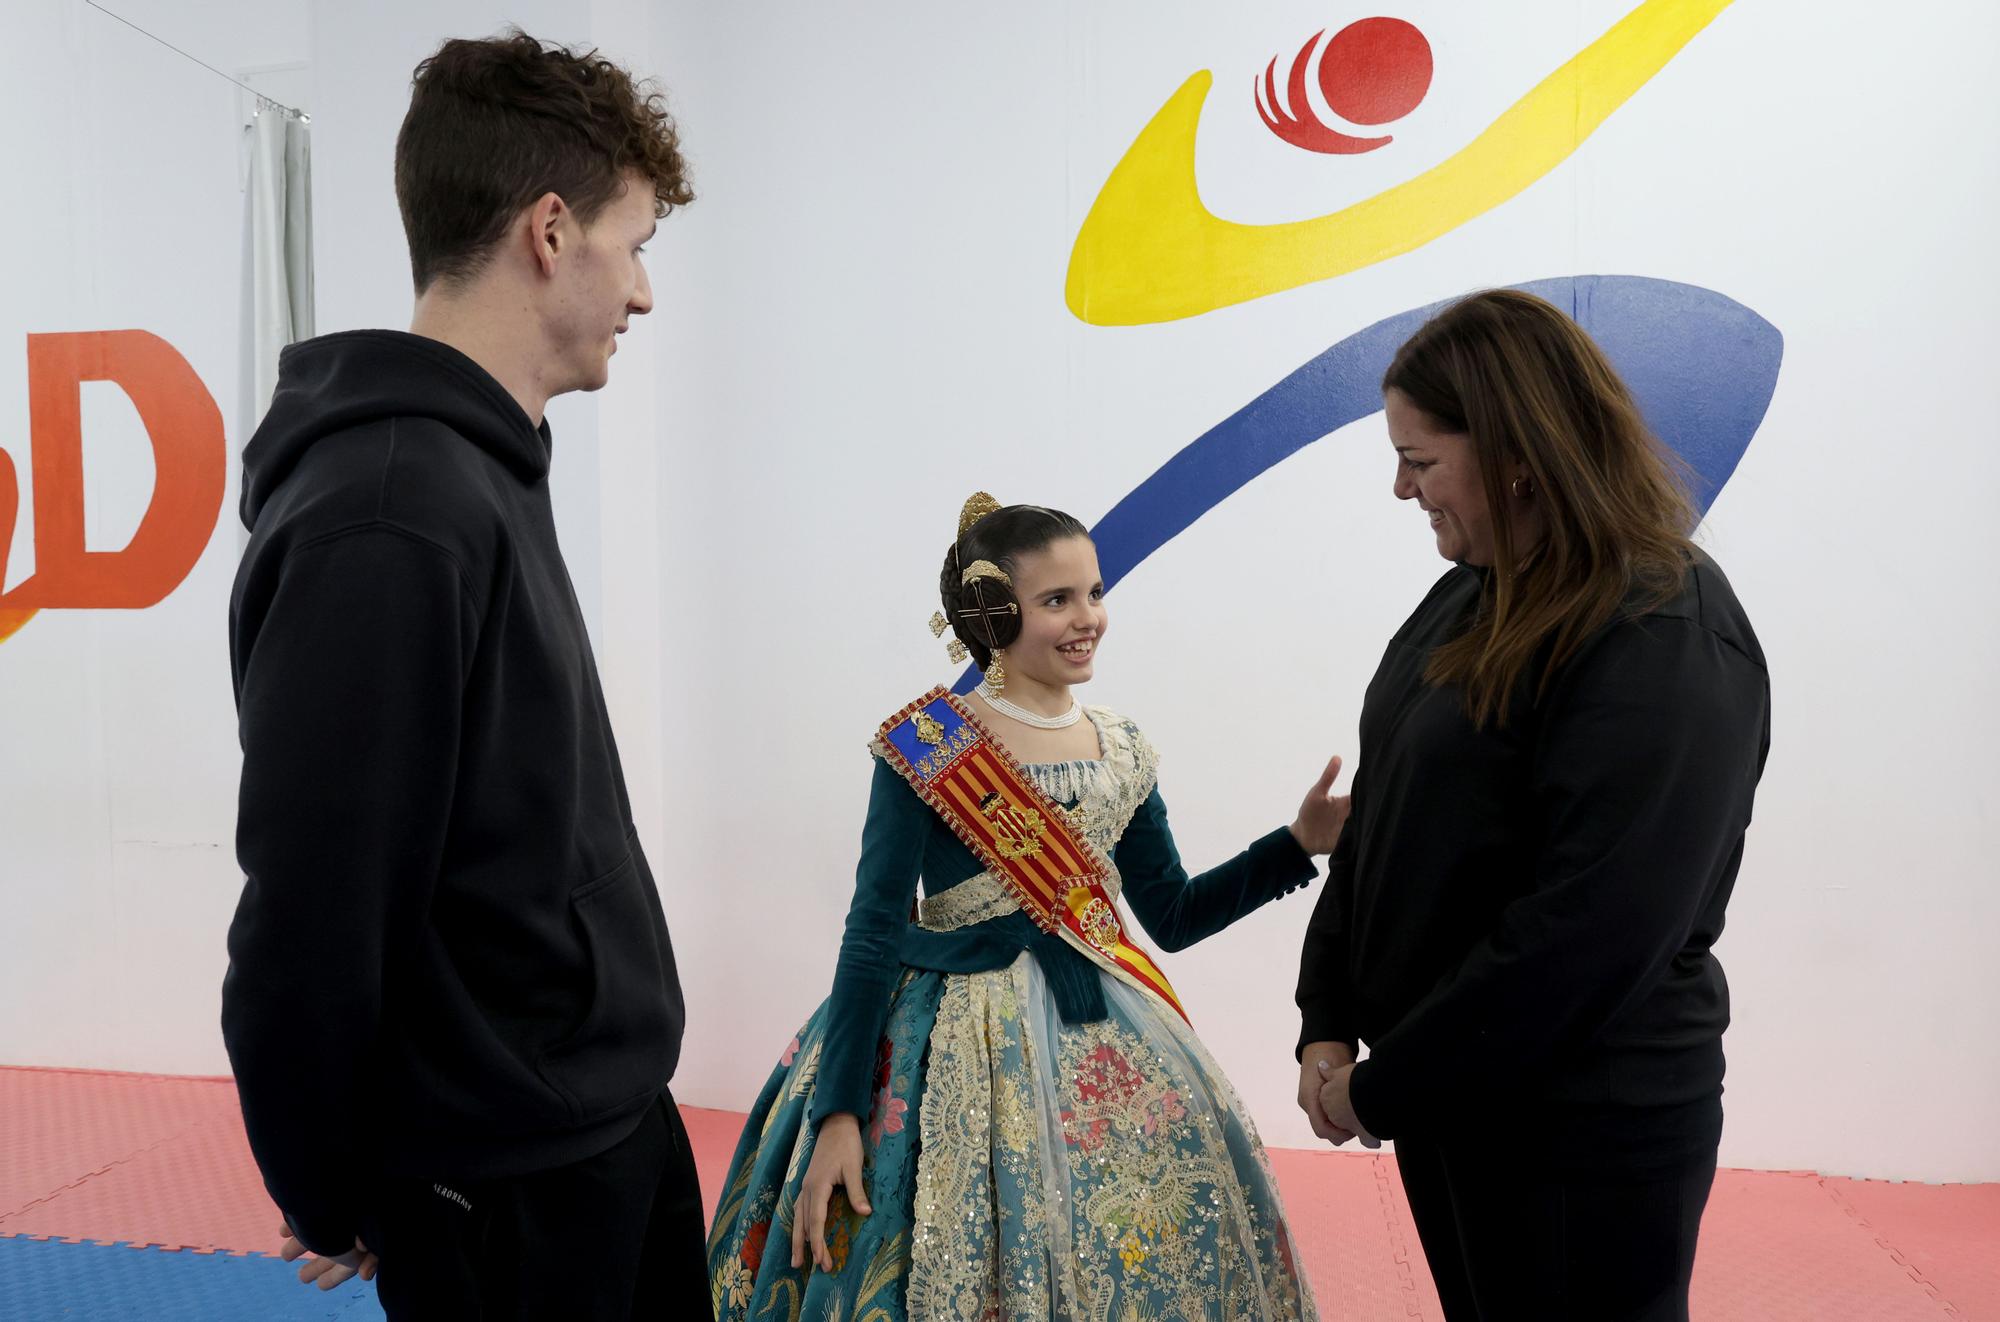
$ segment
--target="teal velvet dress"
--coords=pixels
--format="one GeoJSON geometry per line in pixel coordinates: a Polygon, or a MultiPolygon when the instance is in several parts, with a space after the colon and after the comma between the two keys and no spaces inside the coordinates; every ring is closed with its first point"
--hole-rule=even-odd
{"type": "MultiPolygon", "coordinates": [[[[1316,1318],[1262,1146],[1238,1098],[1187,1023],[1166,1001],[1036,925],[878,752],[857,878],[831,996],[784,1047],[739,1140],[709,1240],[710,1281],[718,1319],[904,1322],[1030,1318],[1086,1322],[1316,1318]],[[870,1215],[862,1217],[836,1192],[827,1230],[834,1271],[789,1266],[793,1213],[821,1118],[843,1111],[860,1117],[870,1215]]],[[[1027,774],[1114,863],[1111,885],[1159,948],[1178,951],[1314,878],[1316,866],[1285,829],[1272,832],[1223,865],[1192,879],[1182,865],[1156,785],[1157,757],[1134,724],[1092,707],[1102,759],[1027,766],[1027,774]]]]}

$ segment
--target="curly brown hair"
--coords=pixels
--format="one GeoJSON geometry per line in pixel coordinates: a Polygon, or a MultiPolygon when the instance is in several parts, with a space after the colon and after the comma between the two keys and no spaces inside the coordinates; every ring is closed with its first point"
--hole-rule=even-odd
{"type": "Polygon", "coordinates": [[[492,39],[449,39],[414,70],[411,104],[396,139],[395,184],[419,295],[438,280],[461,281],[478,273],[516,215],[545,193],[555,192],[586,226],[623,190],[628,173],[650,182],[659,218],[694,200],[678,131],[655,84],[641,83],[595,50],[579,53],[511,29],[492,39]]]}

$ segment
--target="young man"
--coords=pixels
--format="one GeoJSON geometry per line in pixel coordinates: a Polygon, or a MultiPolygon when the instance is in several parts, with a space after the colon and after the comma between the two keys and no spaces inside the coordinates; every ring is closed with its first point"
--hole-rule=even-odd
{"type": "Polygon", "coordinates": [[[449,41],[418,68],[394,168],[418,296],[411,330],[338,333],[286,349],[272,409],[245,451],[243,518],[252,531],[231,599],[232,655],[244,758],[237,851],[247,879],[230,935],[222,1021],[254,1153],[286,1222],[284,1254],[323,1288],[379,1272],[379,1298],[391,1319],[708,1317],[702,1214],[691,1152],[668,1089],[682,1036],[682,998],[661,905],[636,836],[599,680],[550,517],[548,399],[605,385],[617,335],[653,305],[641,254],[660,217],[691,199],[673,123],[617,66],[515,33],[489,41],[449,41]]]}

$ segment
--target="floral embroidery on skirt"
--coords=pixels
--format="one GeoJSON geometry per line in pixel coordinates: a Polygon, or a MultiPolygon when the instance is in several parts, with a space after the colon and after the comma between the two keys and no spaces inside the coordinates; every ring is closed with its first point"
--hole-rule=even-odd
{"type": "Polygon", "coordinates": [[[1233,1090],[1183,1020],[1143,992],[1106,976],[1107,1019],[1074,1025],[1059,1020],[1034,959],[1025,955],[1006,970],[964,975],[907,970],[892,1002],[864,1136],[865,1172],[874,1213],[861,1219],[837,1196],[829,1237],[837,1268],[831,1275],[789,1268],[792,1209],[810,1157],[812,1132],[806,1121],[822,1038],[823,1006],[793,1042],[759,1098],[731,1167],[709,1244],[711,1282],[718,1319],[855,1322],[964,1322],[1024,1318],[1088,1322],[1169,1322],[1313,1319],[1317,1311],[1297,1268],[1276,1187],[1259,1141],[1233,1090]]]}

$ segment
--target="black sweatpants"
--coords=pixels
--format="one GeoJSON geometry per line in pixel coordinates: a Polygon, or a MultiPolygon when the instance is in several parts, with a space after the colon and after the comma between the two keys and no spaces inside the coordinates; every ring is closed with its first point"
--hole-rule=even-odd
{"type": "Polygon", "coordinates": [[[630,1136],[604,1153],[569,1166],[498,1181],[395,1181],[386,1185],[364,1228],[363,1238],[380,1257],[377,1297],[391,1322],[657,1322],[712,1318],[705,1255],[705,1227],[696,1169],[685,1129],[670,1095],[663,1093],[630,1136]]]}
{"type": "Polygon", "coordinates": [[[1425,1253],[1449,1322],[1688,1322],[1688,1295],[1699,1225],[1716,1170],[1714,1150],[1666,1172],[1628,1176],[1612,1172],[1570,1174],[1550,1170],[1516,1154],[1494,1154],[1464,1147],[1397,1140],[1395,1156],[1425,1253]]]}

